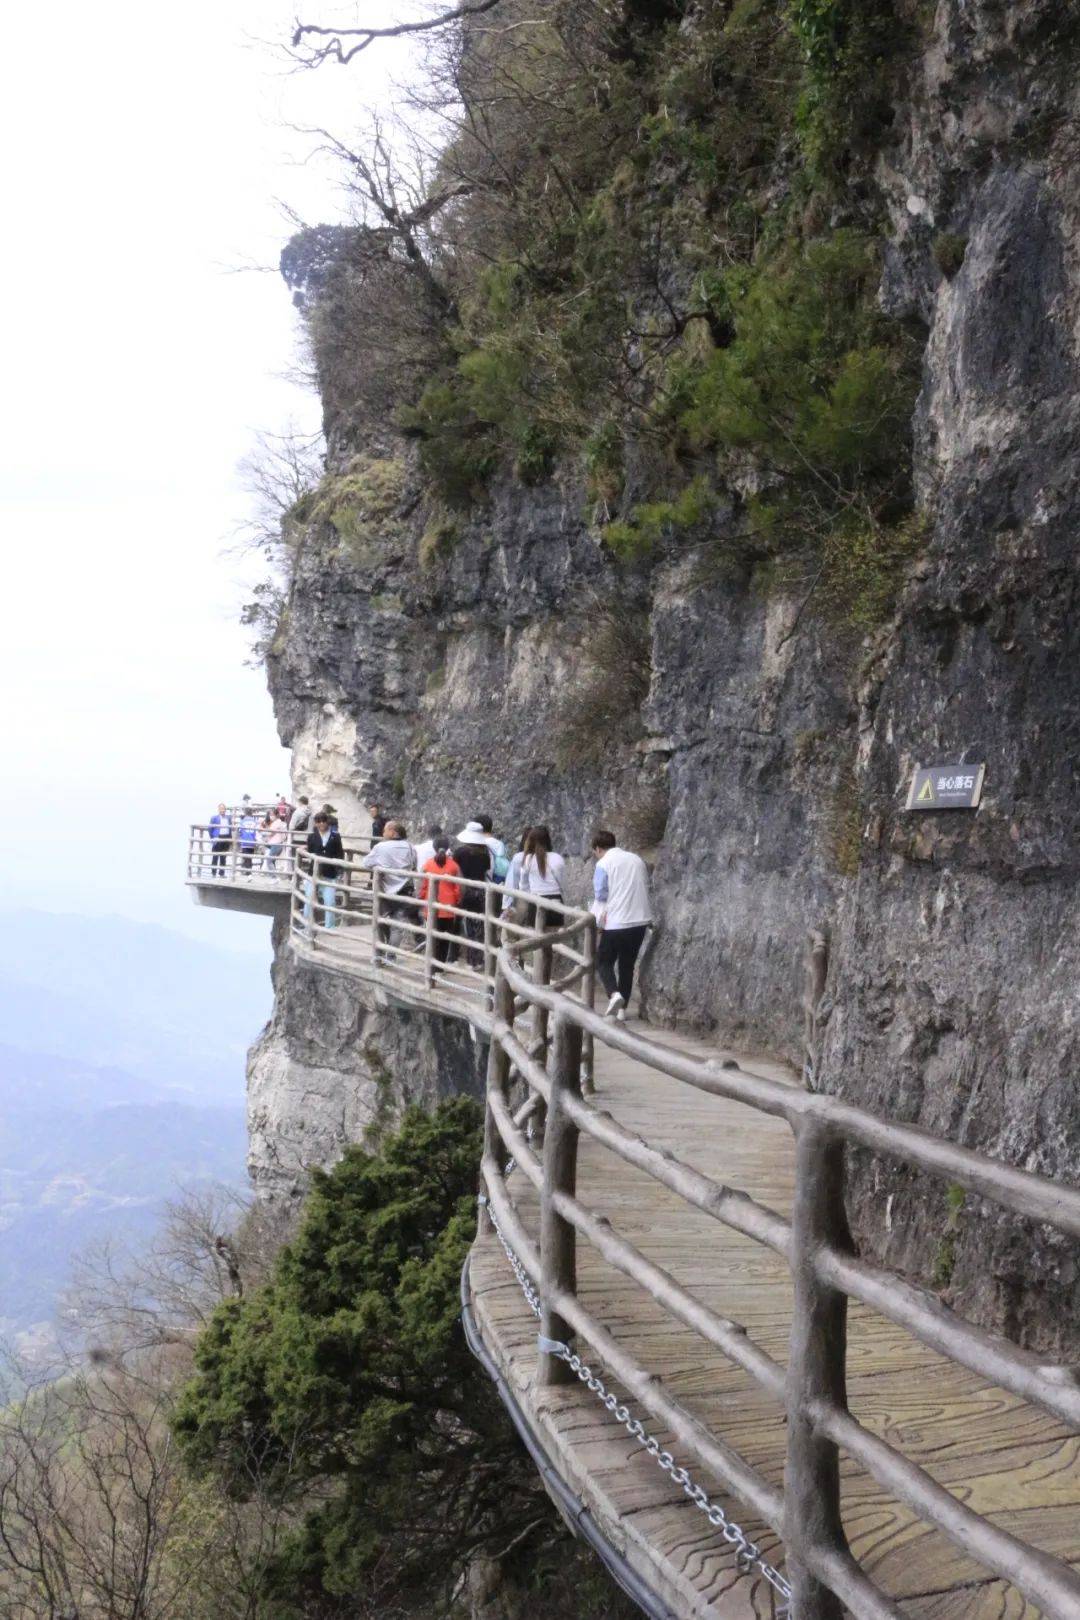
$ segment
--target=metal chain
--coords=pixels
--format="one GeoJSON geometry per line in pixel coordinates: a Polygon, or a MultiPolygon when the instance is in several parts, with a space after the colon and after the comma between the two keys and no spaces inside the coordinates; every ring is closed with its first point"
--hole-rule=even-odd
{"type": "MultiPolygon", "coordinates": [[[[598,1397],[604,1407],[648,1453],[722,1534],[725,1541],[734,1548],[737,1567],[745,1574],[756,1570],[781,1599],[776,1609],[776,1620],[795,1620],[791,1589],[783,1574],[764,1559],[759,1548],[692,1477],[642,1424],[579,1356],[565,1343],[538,1336],[539,1350],[566,1362],[582,1383],[598,1397]]],[[[485,1194],[480,1194],[477,1202],[486,1210],[493,1229],[533,1314],[539,1319],[542,1313],[541,1300],[519,1259],[500,1228],[485,1194]]]]}

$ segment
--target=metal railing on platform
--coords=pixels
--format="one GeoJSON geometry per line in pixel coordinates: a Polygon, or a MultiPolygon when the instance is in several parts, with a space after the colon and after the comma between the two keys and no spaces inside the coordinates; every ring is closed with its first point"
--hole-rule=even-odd
{"type": "Polygon", "coordinates": [[[588,1344],[640,1406],[674,1435],[679,1446],[777,1533],[784,1543],[795,1620],[900,1619],[902,1608],[878,1587],[847,1546],[840,1501],[840,1454],[854,1458],[881,1487],[1054,1620],[1080,1617],[1080,1575],[1070,1565],[991,1521],[853,1416],[846,1401],[847,1299],[859,1300],[950,1360],[1080,1431],[1080,1376],[959,1317],[925,1289],[854,1254],[844,1212],[845,1145],[885,1155],[1067,1236],[1080,1239],[1080,1190],[1008,1165],[912,1126],[890,1122],[835,1098],[685,1055],[605,1019],[595,1012],[597,936],[592,915],[554,900],[454,876],[459,893],[453,904],[432,874],[371,869],[359,847],[336,862],[300,849],[291,856],[291,923],[295,945],[330,965],[469,1020],[490,1038],[483,1159],[484,1220],[492,1222],[540,1316],[537,1382],[554,1386],[580,1376],[566,1347],[573,1336],[588,1344]],[[784,1257],[794,1280],[794,1307],[786,1366],[676,1281],[577,1195],[577,1143],[582,1133],[712,1218],[784,1257]],[[615,1268],[772,1395],[787,1419],[785,1482],[779,1490],[662,1387],[657,1369],[644,1366],[582,1303],[576,1288],[576,1245],[583,1237],[615,1268]],[[791,1221],[643,1139],[589,1101],[595,1041],[702,1092],[784,1120],[795,1137],[796,1184],[791,1221]],[[539,1242],[526,1232],[507,1185],[511,1162],[540,1193],[539,1242]],[[538,1152],[523,1125],[527,1113],[543,1143],[538,1152]],[[525,1088],[525,1106],[510,1099],[514,1081],[525,1088]]]}
{"type": "MultiPolygon", "coordinates": [[[[287,893],[292,887],[298,853],[306,849],[307,833],[275,833],[261,825],[261,818],[252,818],[254,824],[246,826],[236,817],[224,832],[208,823],[196,823],[189,826],[186,872],[187,881],[194,883],[218,883],[287,893]]],[[[347,837],[342,840],[347,853],[362,857],[371,847],[371,837],[347,837]]]]}

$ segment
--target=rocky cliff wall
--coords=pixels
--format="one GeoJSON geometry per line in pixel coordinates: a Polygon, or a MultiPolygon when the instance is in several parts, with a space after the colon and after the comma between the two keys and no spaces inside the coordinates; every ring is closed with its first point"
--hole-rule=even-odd
{"type": "Polygon", "coordinates": [[[387,1005],[349,979],[296,960],[288,950],[284,927],[275,923],[274,1015],[248,1055],[248,1172],[256,1192],[286,1225],[304,1191],[311,1168],[329,1168],[351,1142],[377,1143],[380,1131],[395,1122],[409,1103],[432,1104],[458,1091],[481,1095],[482,1076],[471,1032],[458,1022],[387,1005]]]}
{"type": "MultiPolygon", "coordinates": [[[[451,828],[486,808],[506,833],[543,818],[570,855],[585,856],[590,828],[606,822],[650,856],[661,925],[642,983],[648,1015],[803,1060],[803,958],[808,929],[827,934],[830,960],[816,1075],[825,1088],[1030,1167],[1080,1181],[1076,757],[1080,727],[1077,338],[1080,321],[1072,7],[943,3],[925,30],[874,166],[887,235],[880,301],[926,340],[915,423],[915,481],[923,542],[882,622],[843,630],[815,609],[812,587],[704,568],[694,547],[670,545],[644,563],[617,561],[593,521],[580,467],[565,456],[539,481],[498,474],[479,503],[444,518],[410,440],[331,425],[331,467],[352,480],[350,524],[322,515],[310,524],[267,664],[283,740],[295,749],[296,789],[329,794],[355,831],[368,793],[403,811],[412,829],[434,819],[451,828]],[[901,809],[913,764],[961,757],[987,762],[985,799],[977,814],[906,815],[901,809]]],[[[252,1061],[256,1175],[273,1177],[272,1156],[333,1153],[363,1112],[377,1110],[383,1065],[421,1090],[471,1082],[471,1057],[457,1037],[429,1021],[416,1061],[401,1014],[358,1009],[353,996],[279,963],[279,1008],[252,1061]],[[321,1124],[300,1144],[314,1096],[321,1124]]],[[[862,1243],[934,1282],[961,1305],[1044,1344],[1075,1337],[1080,1295],[1075,1255],[1044,1233],[1032,1250],[1011,1221],[953,1202],[884,1164],[857,1165],[852,1197],[862,1243]]],[[[713,531],[737,519],[721,505],[713,531]]]]}

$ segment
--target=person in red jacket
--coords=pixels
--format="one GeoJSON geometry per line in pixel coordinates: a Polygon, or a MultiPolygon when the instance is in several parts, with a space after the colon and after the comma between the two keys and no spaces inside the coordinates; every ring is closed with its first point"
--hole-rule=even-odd
{"type": "Polygon", "coordinates": [[[437,963],[443,964],[456,959],[457,948],[456,939],[460,931],[460,919],[451,908],[461,906],[462,888],[454,879],[461,877],[461,868],[449,853],[450,842],[444,835],[434,839],[434,855],[424,863],[421,869],[425,875],[422,880],[419,895],[421,901],[428,900],[429,892],[436,909],[435,924],[434,955],[437,963]]]}

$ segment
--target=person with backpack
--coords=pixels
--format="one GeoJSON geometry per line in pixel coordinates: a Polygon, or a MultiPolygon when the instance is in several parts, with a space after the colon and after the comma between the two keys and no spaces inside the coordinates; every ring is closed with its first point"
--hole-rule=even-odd
{"type": "Polygon", "coordinates": [[[217,813],[211,817],[208,828],[211,840],[211,877],[226,877],[227,855],[232,848],[232,824],[225,803],[219,803],[217,813]]]}
{"type": "Polygon", "coordinates": [[[648,927],[654,922],[646,863],[637,854],[619,847],[612,832],[601,828],[592,835],[592,847],[595,858],[593,911],[601,930],[597,951],[597,972],[609,999],[605,1014],[624,1022],[633,986],[635,967],[648,927]]]}
{"type": "Polygon", "coordinates": [[[462,888],[454,879],[461,876],[460,868],[449,852],[450,846],[449,839],[440,832],[434,839],[433,854],[422,863],[420,869],[424,874],[418,898],[424,901],[435,907],[435,935],[433,946],[436,964],[443,965],[456,959],[457,951],[456,937],[460,931],[460,920],[453,908],[461,906],[462,888]]]}
{"type": "MultiPolygon", "coordinates": [[[[380,955],[378,946],[390,947],[394,922],[414,919],[414,908],[407,903],[413,892],[411,873],[416,869],[416,852],[408,839],[405,824],[387,820],[381,838],[360,863],[365,869],[374,872],[377,868],[382,874],[380,888],[380,917],[376,950],[376,964],[391,960],[388,948],[380,955]]],[[[399,927],[399,949],[401,931],[399,927]]]]}
{"type": "Polygon", "coordinates": [[[502,884],[506,879],[510,864],[505,843],[493,835],[493,821],[489,815],[483,814],[475,817],[476,824],[481,828],[492,857],[491,868],[491,881],[502,884]]]}

